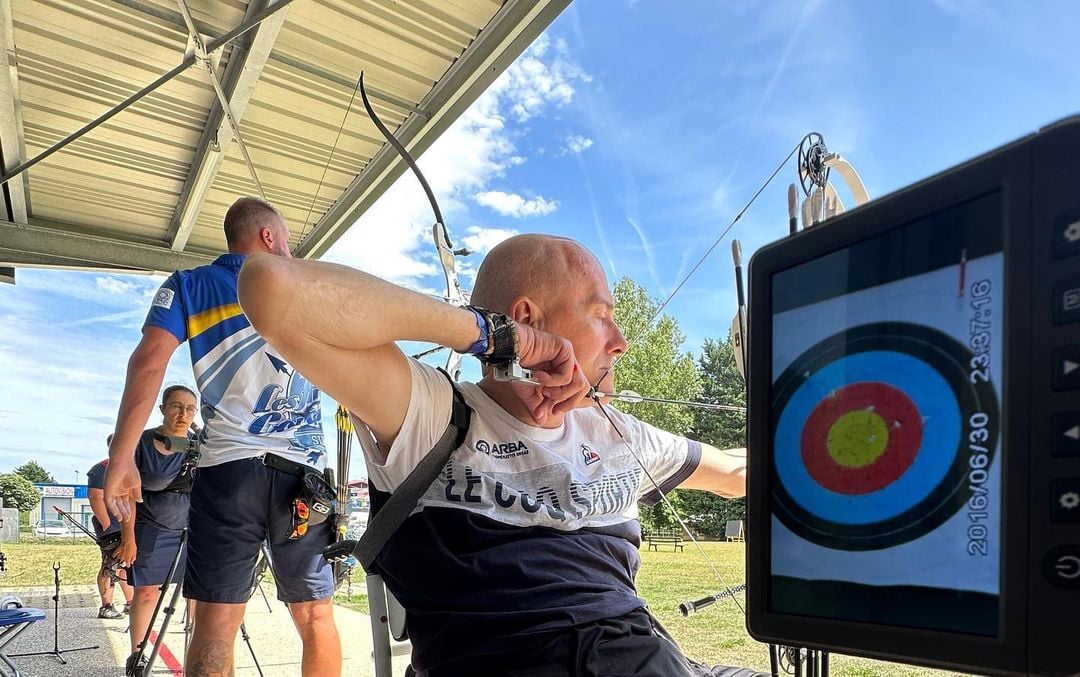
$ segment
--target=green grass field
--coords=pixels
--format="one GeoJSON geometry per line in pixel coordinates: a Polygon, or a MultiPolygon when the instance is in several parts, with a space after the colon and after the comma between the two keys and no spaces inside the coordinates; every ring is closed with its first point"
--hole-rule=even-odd
{"type": "MultiPolygon", "coordinates": [[[[730,600],[725,600],[684,619],[679,613],[678,606],[683,601],[704,597],[718,590],[717,581],[695,548],[689,543],[683,552],[641,550],[642,565],[638,578],[639,593],[648,601],[651,609],[690,657],[706,663],[744,666],[766,671],[769,663],[767,646],[752,639],[746,631],[743,610],[730,600]]],[[[61,562],[61,577],[65,584],[93,584],[99,564],[98,550],[88,542],[73,543],[66,541],[6,543],[2,548],[8,559],[8,572],[0,576],[0,591],[52,585],[54,560],[61,562]]],[[[844,656],[831,656],[831,673],[837,677],[885,677],[949,675],[954,673],[844,656]]],[[[701,545],[728,586],[744,582],[744,544],[708,542],[701,545]]],[[[352,598],[348,601],[345,585],[335,595],[335,603],[367,613],[368,609],[363,571],[353,573],[352,598]]],[[[744,597],[739,595],[739,605],[745,608],[744,597]]]]}
{"type": "Polygon", "coordinates": [[[74,541],[67,539],[34,540],[24,535],[19,543],[5,543],[0,546],[7,558],[7,572],[0,575],[0,589],[14,590],[53,585],[54,577],[53,564],[59,562],[62,585],[94,584],[101,562],[98,548],[87,539],[74,541]]]}
{"type": "MultiPolygon", "coordinates": [[[[677,608],[681,602],[701,598],[715,593],[719,588],[716,578],[694,546],[688,542],[683,552],[672,552],[671,546],[664,552],[641,550],[642,563],[637,580],[640,595],[647,600],[652,611],[690,657],[705,663],[745,666],[764,671],[769,669],[768,647],[750,638],[745,625],[745,596],[738,595],[738,606],[728,598],[683,619],[677,608]]],[[[830,674],[840,677],[884,677],[947,675],[955,673],[832,654],[830,658],[830,674]]],[[[745,581],[745,547],[743,543],[704,542],[700,545],[728,587],[733,587],[745,581]]]]}

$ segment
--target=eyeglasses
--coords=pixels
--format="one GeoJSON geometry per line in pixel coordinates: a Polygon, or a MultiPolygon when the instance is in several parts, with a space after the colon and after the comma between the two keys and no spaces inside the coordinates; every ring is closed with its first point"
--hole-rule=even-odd
{"type": "Polygon", "coordinates": [[[198,411],[197,407],[194,405],[184,405],[175,401],[175,403],[166,404],[166,409],[172,410],[178,413],[187,413],[193,415],[198,411]]]}

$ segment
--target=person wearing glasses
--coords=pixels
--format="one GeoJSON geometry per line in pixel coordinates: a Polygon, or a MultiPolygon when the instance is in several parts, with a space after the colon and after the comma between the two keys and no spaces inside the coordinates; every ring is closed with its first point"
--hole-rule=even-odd
{"type": "MultiPolygon", "coordinates": [[[[143,431],[133,454],[141,479],[143,501],[137,504],[135,519],[122,522],[122,540],[115,557],[128,566],[128,580],[135,590],[130,611],[130,637],[132,652],[129,663],[134,661],[149,624],[163,584],[180,547],[182,531],[187,527],[194,459],[190,458],[187,446],[171,443],[177,438],[188,442],[198,408],[198,400],[192,389],[182,385],[172,385],[163,391],[159,408],[163,416],[162,425],[143,431]]],[[[180,583],[185,567],[183,554],[170,583],[180,583]]]]}

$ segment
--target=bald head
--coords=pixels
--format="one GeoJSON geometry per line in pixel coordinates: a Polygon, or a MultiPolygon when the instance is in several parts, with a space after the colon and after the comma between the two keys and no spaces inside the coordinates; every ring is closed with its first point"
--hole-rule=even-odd
{"type": "Polygon", "coordinates": [[[488,253],[479,269],[471,298],[473,304],[493,311],[507,313],[515,300],[524,296],[545,304],[554,304],[560,300],[561,292],[574,279],[602,272],[599,262],[585,247],[571,239],[549,235],[527,234],[510,238],[497,245],[488,253]]]}

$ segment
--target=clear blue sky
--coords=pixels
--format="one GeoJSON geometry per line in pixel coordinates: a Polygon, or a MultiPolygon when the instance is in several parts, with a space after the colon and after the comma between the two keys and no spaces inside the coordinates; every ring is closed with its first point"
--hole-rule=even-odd
{"type": "MultiPolygon", "coordinates": [[[[881,196],[1080,110],[1080,61],[1076,57],[1076,26],[1080,26],[1080,3],[953,0],[741,3],[577,0],[509,71],[420,161],[440,198],[452,237],[477,249],[472,269],[491,245],[512,232],[551,232],[578,238],[597,253],[612,281],[628,274],[658,297],[666,296],[791,148],[809,131],[817,131],[860,172],[872,196],[881,196]]],[[[0,286],[0,370],[6,382],[0,402],[0,472],[37,459],[62,482],[83,481],[88,467],[103,457],[121,393],[127,356],[138,341],[142,318],[160,278],[23,269],[15,286],[0,286]]],[[[416,288],[437,291],[442,287],[429,242],[430,212],[411,176],[405,176],[327,255],[416,288]]],[[[724,337],[734,310],[733,276],[726,242],[668,307],[688,337],[685,349],[696,352],[706,337],[724,337]]],[[[790,164],[733,231],[748,253],[786,232],[786,185],[796,177],[790,164]]],[[[184,346],[171,364],[167,382],[192,383],[184,346]]],[[[332,403],[327,403],[328,432],[332,433],[332,403]]]]}

